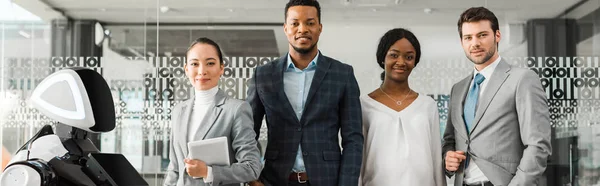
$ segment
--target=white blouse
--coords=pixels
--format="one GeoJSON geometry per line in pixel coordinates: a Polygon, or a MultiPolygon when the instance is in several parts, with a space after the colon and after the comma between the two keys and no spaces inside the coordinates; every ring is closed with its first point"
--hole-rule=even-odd
{"type": "Polygon", "coordinates": [[[442,164],[441,135],[437,104],[431,97],[420,95],[408,106],[399,112],[394,110],[366,95],[360,97],[362,107],[363,129],[364,140],[363,162],[359,181],[359,185],[370,186],[406,185],[437,186],[447,185],[442,164]]]}

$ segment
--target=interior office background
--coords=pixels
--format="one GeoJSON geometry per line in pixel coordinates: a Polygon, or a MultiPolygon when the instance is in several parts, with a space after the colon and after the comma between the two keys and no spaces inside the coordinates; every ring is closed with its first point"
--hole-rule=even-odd
{"type": "MultiPolygon", "coordinates": [[[[116,109],[117,125],[114,131],[93,136],[92,141],[104,152],[123,153],[151,185],[161,185],[168,159],[171,107],[193,95],[193,91],[183,72],[184,54],[190,42],[197,37],[208,37],[217,41],[224,51],[227,70],[219,86],[231,96],[245,100],[246,85],[256,66],[285,55],[289,48],[283,29],[285,0],[255,0],[251,1],[231,0],[115,0],[93,1],[53,0],[0,0],[0,142],[7,151],[2,157],[10,156],[45,124],[56,124],[32,108],[27,101],[33,89],[42,79],[56,70],[72,67],[85,67],[94,69],[103,75],[111,88],[116,109]]],[[[499,45],[500,55],[514,65],[532,69],[539,74],[546,92],[551,113],[553,155],[548,161],[547,185],[600,185],[600,101],[600,0],[339,0],[321,0],[323,30],[319,42],[319,48],[323,54],[340,60],[353,66],[362,94],[367,94],[380,85],[379,75],[382,71],[375,62],[375,52],[379,38],[390,28],[403,27],[413,31],[420,40],[423,52],[421,61],[410,77],[410,86],[418,92],[433,97],[438,103],[443,131],[447,116],[450,87],[469,73],[472,67],[461,48],[456,22],[461,12],[472,6],[484,6],[492,10],[499,19],[502,38],[499,45]]],[[[262,129],[260,141],[265,146],[266,132],[262,129]]]]}

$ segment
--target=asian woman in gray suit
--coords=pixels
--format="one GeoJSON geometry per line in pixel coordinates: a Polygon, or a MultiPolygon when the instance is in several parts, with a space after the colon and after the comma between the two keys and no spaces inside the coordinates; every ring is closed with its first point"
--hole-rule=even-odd
{"type": "Polygon", "coordinates": [[[186,54],[185,73],[195,90],[194,97],[175,106],[172,113],[172,129],[169,159],[170,159],[164,186],[185,186],[224,185],[235,185],[257,179],[261,171],[260,154],[255,138],[256,134],[253,129],[253,121],[251,108],[249,104],[240,100],[228,98],[224,92],[218,88],[219,79],[224,72],[224,67],[222,55],[220,48],[215,42],[207,38],[199,38],[192,43],[186,54]],[[187,142],[214,138],[226,136],[229,144],[230,159],[233,163],[229,166],[208,165],[201,160],[187,158],[188,154],[187,142]]]}

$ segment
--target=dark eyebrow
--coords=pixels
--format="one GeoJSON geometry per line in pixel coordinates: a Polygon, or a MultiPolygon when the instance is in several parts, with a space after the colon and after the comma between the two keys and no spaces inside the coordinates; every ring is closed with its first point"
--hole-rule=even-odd
{"type": "MultiPolygon", "coordinates": [[[[389,49],[392,51],[396,52],[401,53],[401,51],[394,49],[389,49]]],[[[415,53],[414,51],[413,51],[409,51],[404,53],[410,53],[408,54],[415,53]]]]}
{"type": "MultiPolygon", "coordinates": [[[[477,33],[474,35],[478,35],[483,33],[487,33],[490,31],[482,31],[477,33]]],[[[470,34],[465,34],[467,35],[463,35],[466,36],[470,36],[470,34]]]]}
{"type": "MultiPolygon", "coordinates": [[[[312,21],[316,20],[316,18],[308,18],[307,21],[312,21]]],[[[293,18],[291,18],[291,21],[299,21],[299,19],[293,18]]]]}
{"type": "MultiPolygon", "coordinates": [[[[192,62],[196,62],[200,60],[196,58],[190,58],[192,59],[188,59],[188,61],[192,62]]],[[[210,57],[209,57],[205,59],[205,61],[214,60],[216,60],[216,58],[210,57]]]]}

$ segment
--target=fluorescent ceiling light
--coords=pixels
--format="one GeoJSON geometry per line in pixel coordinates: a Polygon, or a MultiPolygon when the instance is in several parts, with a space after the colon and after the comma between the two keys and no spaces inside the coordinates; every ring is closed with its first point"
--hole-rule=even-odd
{"type": "Polygon", "coordinates": [[[32,36],[28,33],[22,30],[21,29],[18,33],[22,36],[28,39],[32,38],[30,37],[32,36]]]}

